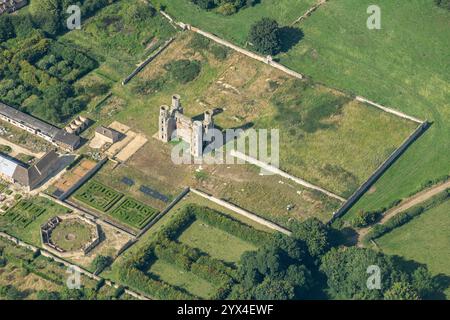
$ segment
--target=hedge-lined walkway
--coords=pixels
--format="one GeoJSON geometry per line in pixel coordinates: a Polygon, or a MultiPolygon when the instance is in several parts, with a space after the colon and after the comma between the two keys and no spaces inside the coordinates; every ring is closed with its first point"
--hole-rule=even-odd
{"type": "MultiPolygon", "coordinates": [[[[450,187],[450,180],[445,182],[424,190],[404,200],[398,205],[390,209],[384,213],[381,219],[378,224],[383,224],[387,221],[394,216],[419,204],[444,191],[450,187]]],[[[370,230],[374,225],[368,227],[357,230],[358,234],[358,241],[357,246],[362,247],[363,246],[362,241],[364,237],[370,230]]]]}

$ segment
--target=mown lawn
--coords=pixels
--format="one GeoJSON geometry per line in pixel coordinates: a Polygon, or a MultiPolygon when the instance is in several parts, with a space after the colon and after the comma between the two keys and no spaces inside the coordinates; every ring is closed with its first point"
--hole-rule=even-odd
{"type": "MultiPolygon", "coordinates": [[[[450,201],[447,201],[442,204],[423,213],[411,221],[376,240],[377,243],[382,249],[386,253],[399,255],[411,260],[417,261],[421,263],[427,264],[430,270],[434,274],[443,274],[450,277],[450,255],[449,251],[450,235],[450,201]]],[[[446,291],[447,296],[450,300],[450,287],[446,291]]]]}
{"type": "Polygon", "coordinates": [[[432,1],[417,0],[405,1],[380,0],[376,4],[381,7],[382,30],[370,30],[366,29],[367,7],[374,2],[367,0],[344,0],[342,1],[329,1],[300,25],[306,37],[288,53],[279,56],[282,63],[328,85],[365,96],[378,102],[423,119],[433,120],[433,125],[423,137],[419,139],[377,183],[372,193],[365,195],[352,212],[362,209],[375,209],[390,204],[393,200],[403,198],[414,192],[425,182],[449,174],[450,153],[445,151],[450,149],[450,61],[447,56],[450,51],[450,12],[437,8],[432,1]]]}
{"type": "Polygon", "coordinates": [[[252,24],[264,17],[271,17],[276,19],[281,25],[289,25],[306,12],[308,8],[314,4],[316,0],[262,0],[253,7],[242,9],[237,13],[230,16],[226,16],[210,11],[206,11],[201,9],[187,0],[152,0],[151,2],[155,4],[159,3],[166,6],[165,10],[177,20],[187,23],[218,35],[230,41],[232,41],[240,45],[245,45],[250,28],[252,24]]]}
{"type": "Polygon", "coordinates": [[[253,245],[212,226],[208,225],[198,220],[192,224],[182,233],[178,239],[179,241],[188,245],[206,252],[213,257],[227,262],[238,263],[242,254],[247,251],[257,250],[257,248],[253,245]]]}

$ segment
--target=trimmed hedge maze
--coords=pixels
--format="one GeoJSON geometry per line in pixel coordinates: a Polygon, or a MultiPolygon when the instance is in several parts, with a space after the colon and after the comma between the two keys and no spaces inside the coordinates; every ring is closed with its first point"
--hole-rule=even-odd
{"type": "Polygon", "coordinates": [[[154,241],[142,247],[132,255],[127,258],[119,269],[119,275],[120,281],[133,288],[143,292],[150,296],[160,299],[201,299],[186,288],[177,286],[162,280],[160,274],[153,274],[151,269],[153,264],[160,260],[168,263],[183,271],[184,274],[188,273],[209,282],[216,290],[213,294],[203,298],[212,299],[226,299],[231,289],[237,282],[237,269],[235,265],[212,257],[209,253],[180,242],[178,238],[193,222],[197,220],[235,236],[244,241],[260,246],[272,239],[270,234],[253,228],[233,218],[212,209],[195,205],[188,205],[173,218],[163,229],[159,231],[154,241]]]}
{"type": "Polygon", "coordinates": [[[90,180],[85,184],[75,193],[74,198],[82,203],[87,205],[101,212],[109,215],[116,220],[125,224],[133,228],[142,229],[159,211],[147,205],[127,196],[111,188],[110,188],[95,180],[90,180]]]}
{"type": "Polygon", "coordinates": [[[124,196],[122,194],[94,180],[91,180],[84,185],[75,193],[74,198],[94,208],[103,212],[107,211],[124,196]]]}
{"type": "Polygon", "coordinates": [[[144,227],[148,221],[156,215],[158,211],[138,201],[128,197],[126,197],[119,205],[110,212],[110,215],[127,224],[140,229],[144,227]]]}
{"type": "Polygon", "coordinates": [[[31,223],[38,217],[44,213],[47,210],[31,202],[26,200],[22,200],[8,210],[6,212],[4,215],[10,222],[21,228],[25,228],[31,223]]]}

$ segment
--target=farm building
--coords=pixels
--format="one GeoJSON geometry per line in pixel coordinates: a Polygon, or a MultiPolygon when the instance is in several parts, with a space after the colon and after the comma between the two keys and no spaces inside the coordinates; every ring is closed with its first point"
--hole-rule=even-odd
{"type": "Polygon", "coordinates": [[[16,183],[28,189],[29,191],[33,189],[48,177],[51,173],[55,165],[59,158],[57,153],[55,151],[51,151],[46,154],[34,165],[28,168],[15,161],[11,158],[0,154],[0,178],[11,183],[16,183]]]}
{"type": "Polygon", "coordinates": [[[18,10],[26,5],[27,5],[27,0],[0,0],[0,15],[4,13],[11,13],[16,11],[17,10],[18,10]]]}
{"type": "Polygon", "coordinates": [[[101,126],[95,129],[95,137],[102,140],[107,143],[114,143],[120,140],[121,138],[121,133],[113,129],[101,126]]]}
{"type": "Polygon", "coordinates": [[[80,139],[76,134],[69,133],[64,130],[51,125],[41,120],[20,111],[3,103],[0,102],[0,119],[40,137],[53,144],[68,151],[74,151],[80,144],[80,139]]]}

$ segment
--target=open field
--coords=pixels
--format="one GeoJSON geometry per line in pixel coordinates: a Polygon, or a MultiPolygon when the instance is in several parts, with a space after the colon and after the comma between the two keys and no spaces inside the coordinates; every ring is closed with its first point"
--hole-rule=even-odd
{"type": "Polygon", "coordinates": [[[389,205],[392,201],[406,197],[420,188],[427,182],[449,174],[450,153],[441,151],[450,149],[450,104],[450,64],[447,58],[450,47],[450,13],[436,7],[432,1],[413,0],[400,2],[385,0],[376,2],[382,11],[382,30],[367,30],[366,25],[367,16],[366,9],[373,2],[364,1],[329,1],[300,25],[305,35],[304,39],[288,53],[279,56],[282,63],[328,85],[361,95],[377,102],[394,108],[422,119],[428,119],[434,123],[431,127],[399,160],[377,183],[371,193],[366,194],[346,217],[360,209],[372,210],[389,205]]]}
{"type": "Polygon", "coordinates": [[[153,263],[148,271],[150,273],[157,278],[173,286],[184,288],[188,291],[197,296],[206,299],[214,294],[214,292],[218,289],[206,280],[201,278],[190,272],[176,266],[169,262],[162,260],[158,260],[153,263]]]}
{"type": "MultiPolygon", "coordinates": [[[[448,201],[423,213],[404,225],[395,229],[378,239],[376,241],[383,251],[390,254],[394,254],[402,256],[407,259],[414,260],[427,265],[433,274],[443,274],[450,278],[449,253],[448,246],[450,239],[450,201],[448,201]]],[[[450,287],[446,292],[448,298],[450,298],[450,287]]]]}
{"type": "Polygon", "coordinates": [[[227,262],[236,263],[238,262],[242,254],[246,251],[252,251],[257,249],[255,246],[225,232],[219,229],[210,226],[200,221],[195,221],[179,236],[178,241],[179,241],[193,247],[209,253],[213,257],[227,262]]]}
{"type": "Polygon", "coordinates": [[[306,12],[317,0],[262,0],[252,7],[242,9],[237,13],[230,16],[226,16],[212,12],[208,12],[201,9],[187,0],[152,0],[151,2],[155,4],[159,3],[166,6],[165,10],[179,21],[190,24],[216,34],[226,39],[242,46],[246,44],[248,33],[252,24],[264,17],[271,17],[276,19],[281,25],[289,25],[306,12]]]}
{"type": "Polygon", "coordinates": [[[0,216],[0,229],[27,242],[37,246],[41,246],[40,233],[40,226],[53,216],[60,214],[64,214],[68,213],[68,209],[42,197],[36,197],[28,199],[23,199],[14,206],[10,208],[7,212],[0,216]]]}

